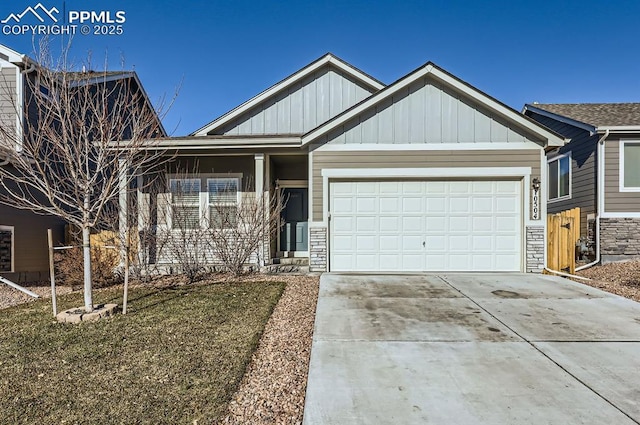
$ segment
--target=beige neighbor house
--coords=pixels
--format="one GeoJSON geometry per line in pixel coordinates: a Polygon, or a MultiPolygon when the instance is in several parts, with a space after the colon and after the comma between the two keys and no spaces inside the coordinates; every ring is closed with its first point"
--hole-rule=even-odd
{"type": "MultiPolygon", "coordinates": [[[[58,245],[64,243],[65,222],[58,217],[42,215],[0,204],[0,276],[15,282],[25,282],[49,279],[49,263],[47,237],[47,229],[53,229],[54,244],[58,245]]],[[[19,149],[20,142],[28,131],[38,131],[38,109],[37,102],[49,101],[49,88],[40,81],[38,65],[27,56],[0,44],[0,126],[3,134],[11,134],[15,133],[15,137],[3,137],[3,140],[12,139],[17,143],[9,149],[19,149]]],[[[74,84],[82,85],[88,84],[109,89],[109,96],[117,97],[113,87],[115,81],[123,81],[134,92],[142,92],[146,101],[144,107],[152,107],[135,72],[122,71],[108,72],[89,72],[73,73],[74,84]]],[[[11,163],[0,155],[0,167],[11,167],[11,163]]],[[[161,128],[162,137],[167,135],[161,128]]]]}
{"type": "Polygon", "coordinates": [[[549,177],[547,208],[550,214],[577,207],[581,209],[581,237],[588,242],[594,253],[594,261],[600,260],[604,263],[631,259],[640,257],[640,103],[556,104],[534,104],[524,105],[524,114],[571,140],[566,146],[548,151],[547,164],[549,177]]]}
{"type": "MultiPolygon", "coordinates": [[[[186,137],[163,139],[159,146],[168,148],[182,164],[200,165],[189,177],[166,176],[166,192],[180,184],[199,189],[192,214],[206,214],[208,206],[217,201],[221,184],[227,188],[224,202],[242,202],[242,190],[263,194],[274,193],[289,200],[281,216],[282,230],[264,246],[264,254],[253,258],[262,265],[281,262],[288,257],[302,258],[313,272],[484,271],[541,272],[545,263],[545,227],[547,187],[546,181],[547,159],[544,151],[564,146],[564,138],[429,62],[387,86],[333,55],[327,54],[186,137]]],[[[158,210],[171,209],[171,197],[163,197],[168,206],[158,204],[158,210]]],[[[149,256],[159,263],[171,260],[149,256]]],[[[171,226],[159,220],[157,226],[171,226]]]]}

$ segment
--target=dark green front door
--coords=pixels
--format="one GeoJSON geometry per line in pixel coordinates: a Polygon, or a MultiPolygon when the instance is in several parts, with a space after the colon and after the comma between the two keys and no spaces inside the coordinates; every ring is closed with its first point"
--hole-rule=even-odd
{"type": "Polygon", "coordinates": [[[286,188],[282,190],[283,199],[286,203],[282,213],[282,219],[283,225],[280,238],[280,251],[308,251],[308,188],[286,188]]]}

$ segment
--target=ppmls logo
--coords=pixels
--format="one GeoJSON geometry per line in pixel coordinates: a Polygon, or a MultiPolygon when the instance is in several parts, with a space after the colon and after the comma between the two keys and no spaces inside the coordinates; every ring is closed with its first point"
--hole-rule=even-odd
{"type": "Polygon", "coordinates": [[[34,16],[38,20],[42,23],[45,23],[45,19],[41,16],[47,16],[53,23],[57,23],[58,21],[57,17],[53,14],[58,14],[59,10],[55,7],[54,7],[49,10],[40,3],[33,7],[29,6],[21,13],[17,14],[12,13],[6,18],[0,22],[3,24],[7,24],[11,21],[14,21],[16,23],[20,23],[22,19],[25,15],[30,14],[34,16]]]}
{"type": "Polygon", "coordinates": [[[124,33],[123,25],[126,21],[126,12],[121,10],[115,12],[103,10],[98,11],[92,10],[69,10],[67,16],[59,16],[60,12],[56,7],[47,8],[42,3],[38,3],[34,6],[29,6],[19,13],[11,13],[4,19],[0,20],[2,27],[2,33],[6,35],[62,35],[67,34],[74,35],[78,33],[85,35],[119,35],[124,33]],[[36,21],[40,23],[32,24],[36,21]],[[59,23],[60,19],[64,22],[59,23]]]}

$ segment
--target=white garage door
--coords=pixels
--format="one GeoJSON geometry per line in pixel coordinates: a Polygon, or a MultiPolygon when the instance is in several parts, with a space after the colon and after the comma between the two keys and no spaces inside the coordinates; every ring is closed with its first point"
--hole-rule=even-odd
{"type": "Polygon", "coordinates": [[[520,181],[358,181],[354,182],[336,181],[330,183],[330,271],[521,271],[522,202],[520,181]]]}

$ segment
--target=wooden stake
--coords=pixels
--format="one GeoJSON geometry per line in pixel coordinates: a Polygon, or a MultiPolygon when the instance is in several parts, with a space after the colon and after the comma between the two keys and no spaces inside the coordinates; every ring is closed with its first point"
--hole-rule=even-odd
{"type": "Polygon", "coordinates": [[[128,291],[129,275],[129,254],[130,236],[130,232],[128,229],[125,239],[125,244],[124,275],[124,283],[123,306],[123,315],[127,314],[128,291]]]}
{"type": "Polygon", "coordinates": [[[51,286],[52,306],[53,312],[53,316],[56,317],[57,313],[57,305],[56,294],[55,281],[54,258],[54,250],[53,243],[52,230],[48,228],[47,232],[48,236],[49,260],[50,276],[51,286]]]}

